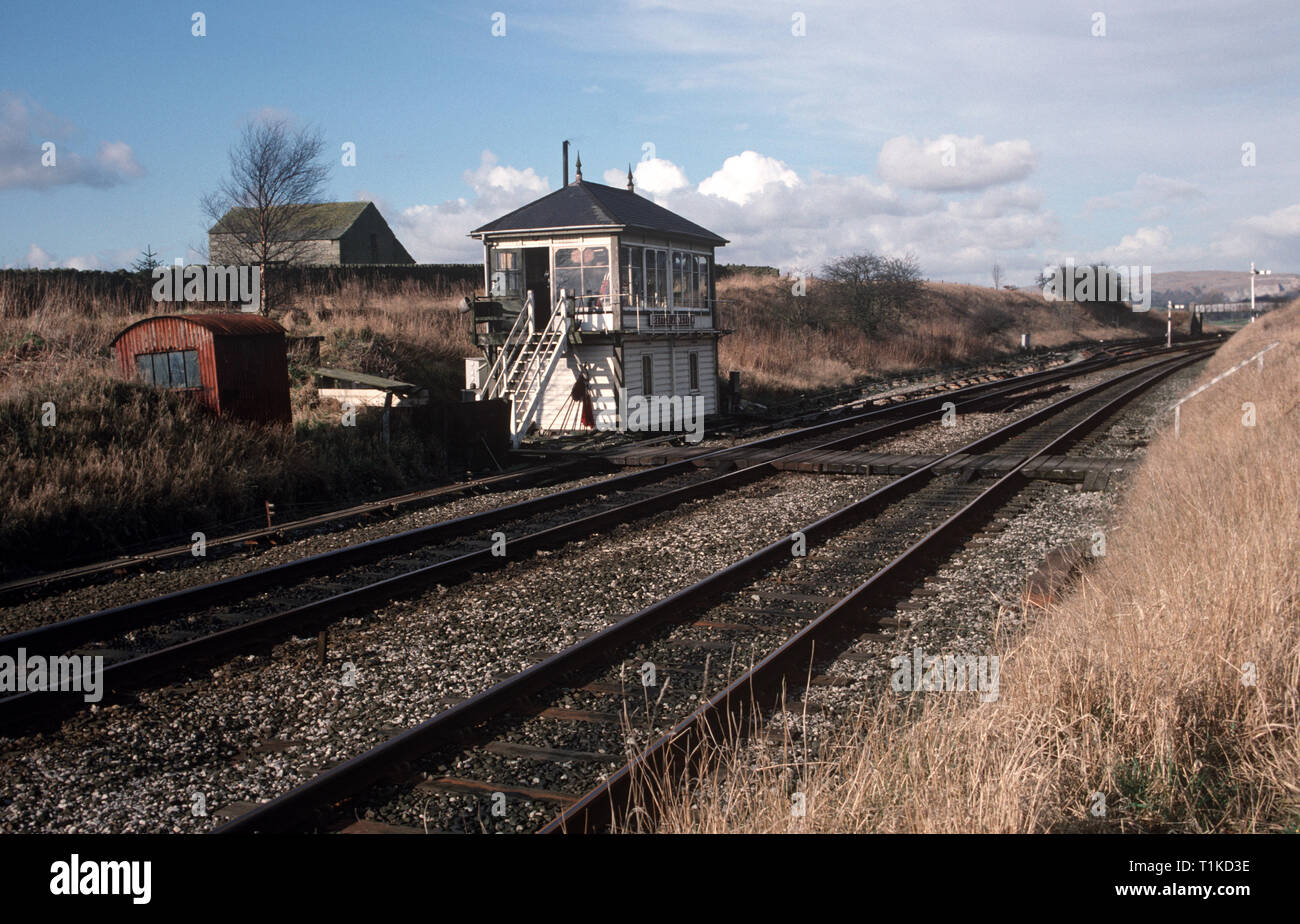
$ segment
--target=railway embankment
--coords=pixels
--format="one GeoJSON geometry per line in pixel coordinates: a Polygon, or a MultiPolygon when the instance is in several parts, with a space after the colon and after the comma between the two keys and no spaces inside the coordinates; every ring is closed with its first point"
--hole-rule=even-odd
{"type": "MultiPolygon", "coordinates": [[[[1155,419],[1155,437],[1105,525],[1088,524],[1103,540],[1070,593],[1042,608],[1002,597],[992,633],[969,652],[970,637],[935,641],[921,655],[974,654],[997,662],[996,697],[924,683],[894,683],[914,661],[882,663],[875,690],[829,726],[811,710],[784,715],[784,734],[765,734],[761,745],[715,746],[695,787],[645,794],[663,801],[661,831],[1295,832],[1300,825],[1300,561],[1300,486],[1293,469],[1300,445],[1300,305],[1293,304],[1241,329],[1155,419]],[[1171,404],[1203,387],[1179,407],[1177,434],[1171,404]]],[[[984,605],[968,588],[966,608],[984,605]]]]}

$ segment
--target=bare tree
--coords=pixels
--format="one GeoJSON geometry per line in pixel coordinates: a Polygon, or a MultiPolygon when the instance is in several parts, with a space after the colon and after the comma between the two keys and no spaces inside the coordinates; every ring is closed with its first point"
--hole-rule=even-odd
{"type": "Polygon", "coordinates": [[[838,303],[849,319],[869,334],[878,332],[883,326],[894,321],[908,303],[918,295],[921,289],[921,270],[911,253],[903,257],[882,257],[869,252],[839,258],[822,267],[822,277],[830,284],[833,301],[838,303]]]}
{"type": "Polygon", "coordinates": [[[323,229],[313,228],[313,206],[321,201],[329,167],[320,161],[325,144],[320,132],[309,127],[294,132],[284,119],[266,119],[247,122],[238,143],[229,150],[230,175],[222,181],[215,192],[203,197],[200,205],[215,227],[212,260],[255,265],[262,269],[262,314],[268,314],[272,303],[266,269],[272,265],[302,261],[323,229]]]}
{"type": "Polygon", "coordinates": [[[998,290],[1001,286],[1002,267],[995,261],[992,268],[993,288],[998,290]]]}

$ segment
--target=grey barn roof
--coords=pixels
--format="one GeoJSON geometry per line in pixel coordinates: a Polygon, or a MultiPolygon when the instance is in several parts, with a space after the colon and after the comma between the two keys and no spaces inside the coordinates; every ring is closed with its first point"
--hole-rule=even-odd
{"type": "MultiPolygon", "coordinates": [[[[337,240],[346,233],[372,203],[368,201],[320,203],[296,207],[298,211],[294,227],[289,229],[286,237],[290,240],[337,240]]],[[[245,228],[252,220],[253,209],[239,207],[228,210],[221,220],[210,229],[210,233],[228,233],[234,229],[229,224],[234,222],[234,228],[245,228]]]]}
{"type": "Polygon", "coordinates": [[[695,238],[718,245],[726,244],[727,240],[632,191],[579,180],[551,193],[474,230],[470,235],[476,237],[503,232],[577,228],[627,228],[695,238]]]}

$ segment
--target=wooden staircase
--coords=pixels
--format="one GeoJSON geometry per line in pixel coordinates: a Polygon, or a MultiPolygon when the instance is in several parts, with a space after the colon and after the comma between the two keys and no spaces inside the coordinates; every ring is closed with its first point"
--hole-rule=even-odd
{"type": "Polygon", "coordinates": [[[542,396],[567,342],[569,327],[567,294],[562,290],[545,329],[536,332],[533,325],[534,295],[529,290],[521,311],[506,339],[478,394],[480,400],[502,398],[510,400],[510,421],[512,445],[516,448],[536,420],[540,410],[542,396]]]}

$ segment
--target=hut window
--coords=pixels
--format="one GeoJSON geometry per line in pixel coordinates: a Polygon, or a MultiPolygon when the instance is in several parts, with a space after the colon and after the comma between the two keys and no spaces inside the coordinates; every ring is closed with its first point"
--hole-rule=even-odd
{"type": "Polygon", "coordinates": [[[653,394],[653,357],[649,354],[643,354],[641,358],[642,372],[642,394],[648,396],[653,394]]]}
{"type": "Polygon", "coordinates": [[[190,350],[150,354],[138,354],[135,358],[136,369],[146,382],[163,387],[182,388],[198,388],[202,385],[198,364],[197,351],[190,350]]]}
{"type": "Polygon", "coordinates": [[[698,352],[693,351],[688,354],[688,363],[689,389],[694,392],[699,390],[699,357],[698,352]]]}
{"type": "Polygon", "coordinates": [[[645,254],[646,296],[646,306],[658,308],[667,307],[668,279],[668,251],[647,249],[645,254]]]}
{"type": "Polygon", "coordinates": [[[673,291],[674,307],[679,308],[702,307],[707,303],[708,277],[708,257],[685,252],[673,251],[673,291]]]}
{"type": "Polygon", "coordinates": [[[492,253],[491,274],[491,289],[490,294],[494,296],[516,298],[522,296],[522,269],[521,252],[517,250],[508,250],[494,249],[492,253]]]}
{"type": "Polygon", "coordinates": [[[623,246],[620,252],[620,284],[624,307],[642,307],[645,303],[645,271],[644,267],[645,251],[640,247],[623,246]]]}
{"type": "Polygon", "coordinates": [[[602,296],[609,296],[609,251],[607,247],[573,247],[555,249],[555,287],[584,300],[583,304],[595,306],[602,296]]]}

